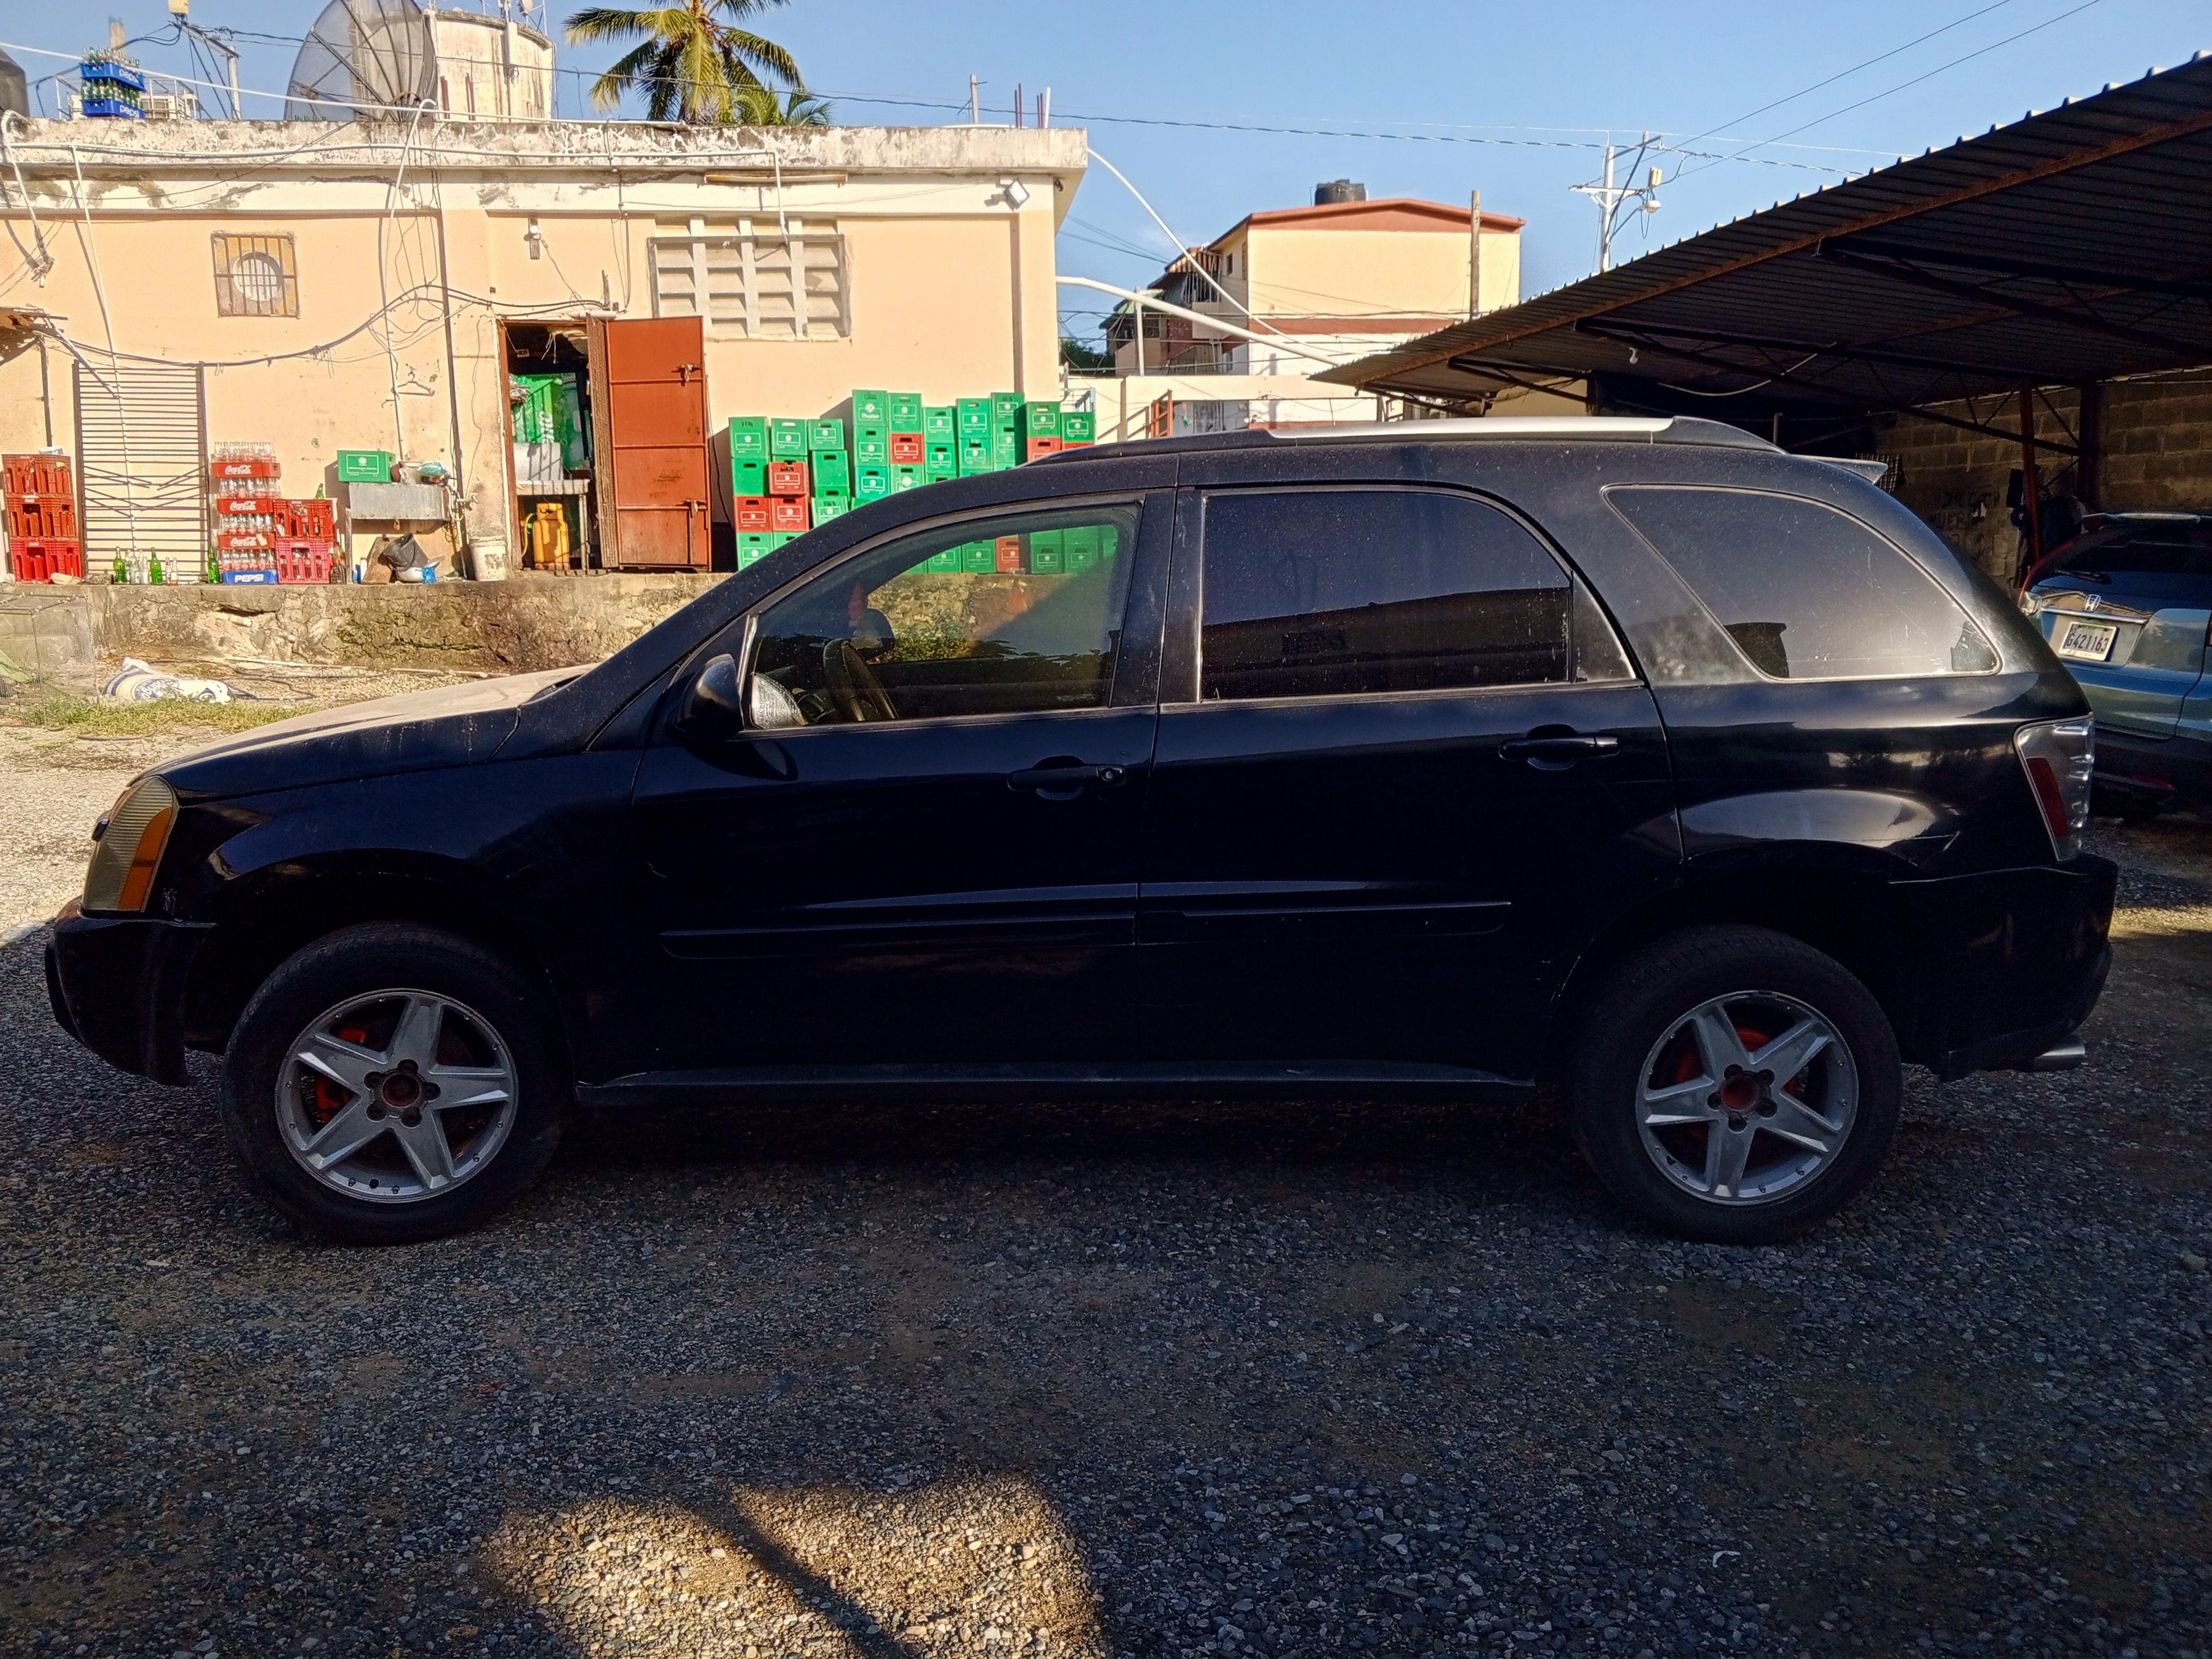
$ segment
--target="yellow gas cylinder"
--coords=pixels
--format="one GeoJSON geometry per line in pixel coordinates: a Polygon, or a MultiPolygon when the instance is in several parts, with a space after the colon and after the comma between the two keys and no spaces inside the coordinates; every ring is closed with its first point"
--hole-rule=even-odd
{"type": "Polygon", "coordinates": [[[534,562],[538,569],[568,568],[571,560],[571,538],[567,514],[562,501],[547,499],[538,503],[529,524],[534,562]]]}

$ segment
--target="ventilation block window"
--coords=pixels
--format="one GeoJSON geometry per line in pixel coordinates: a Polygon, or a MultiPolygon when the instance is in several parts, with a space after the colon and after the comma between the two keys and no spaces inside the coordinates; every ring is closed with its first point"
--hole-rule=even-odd
{"type": "Polygon", "coordinates": [[[702,316],[710,335],[752,339],[829,339],[849,333],[845,244],[834,222],[766,215],[726,219],[696,218],[659,222],[651,244],[654,311],[660,317],[702,316]]]}
{"type": "Polygon", "coordinates": [[[299,298],[293,236],[287,234],[255,236],[217,234],[212,237],[214,277],[219,316],[299,316],[299,298]]]}

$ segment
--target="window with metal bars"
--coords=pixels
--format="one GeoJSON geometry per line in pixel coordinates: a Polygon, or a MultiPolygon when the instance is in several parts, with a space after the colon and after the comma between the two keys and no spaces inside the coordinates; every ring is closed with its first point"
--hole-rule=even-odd
{"type": "Polygon", "coordinates": [[[850,329],[844,240],[833,222],[769,216],[659,222],[650,244],[655,315],[665,317],[701,316],[710,335],[752,339],[828,339],[847,335],[850,329]]]}
{"type": "Polygon", "coordinates": [[[217,311],[220,316],[269,316],[297,317],[299,313],[298,281],[292,234],[243,235],[216,233],[211,238],[217,311]]]}

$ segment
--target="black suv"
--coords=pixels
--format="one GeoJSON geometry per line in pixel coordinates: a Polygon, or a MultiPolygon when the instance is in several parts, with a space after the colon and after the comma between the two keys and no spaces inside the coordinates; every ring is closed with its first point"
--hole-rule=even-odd
{"type": "Polygon", "coordinates": [[[430,1238],[495,1211],[545,1164],[566,1107],[1152,1093],[1190,1100],[1260,1094],[1521,1103],[1555,1082],[1597,1176],[1626,1205],[1674,1231],[1721,1242],[1778,1239],[1836,1210],[1869,1182],[1893,1134],[1904,1060],[1938,1072],[2071,1064],[2106,969],[2114,866],[2081,853],[2093,739],[2083,695],[2009,599],[1858,472],[1698,420],[1489,420],[1224,434],[1108,447],[873,502],[726,580],[598,666],[399,698],[269,726],[140,777],[101,823],[82,900],[57,920],[48,958],[56,1016],[79,1040],[121,1068],[182,1084],[187,1047],[223,1055],[222,1114],[239,1157],[276,1202],[323,1232],[365,1242],[430,1238]]]}

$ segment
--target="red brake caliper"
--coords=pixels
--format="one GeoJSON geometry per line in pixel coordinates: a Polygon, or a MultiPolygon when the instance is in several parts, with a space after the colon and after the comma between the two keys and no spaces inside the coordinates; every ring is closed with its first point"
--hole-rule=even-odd
{"type": "MultiPolygon", "coordinates": [[[[314,1079],[312,1109],[316,1116],[318,1127],[325,1126],[347,1103],[349,1097],[346,1091],[330,1079],[318,1075],[314,1079]]],[[[338,1029],[336,1035],[348,1042],[361,1043],[368,1039],[365,1029],[349,1026],[338,1029]]]]}

